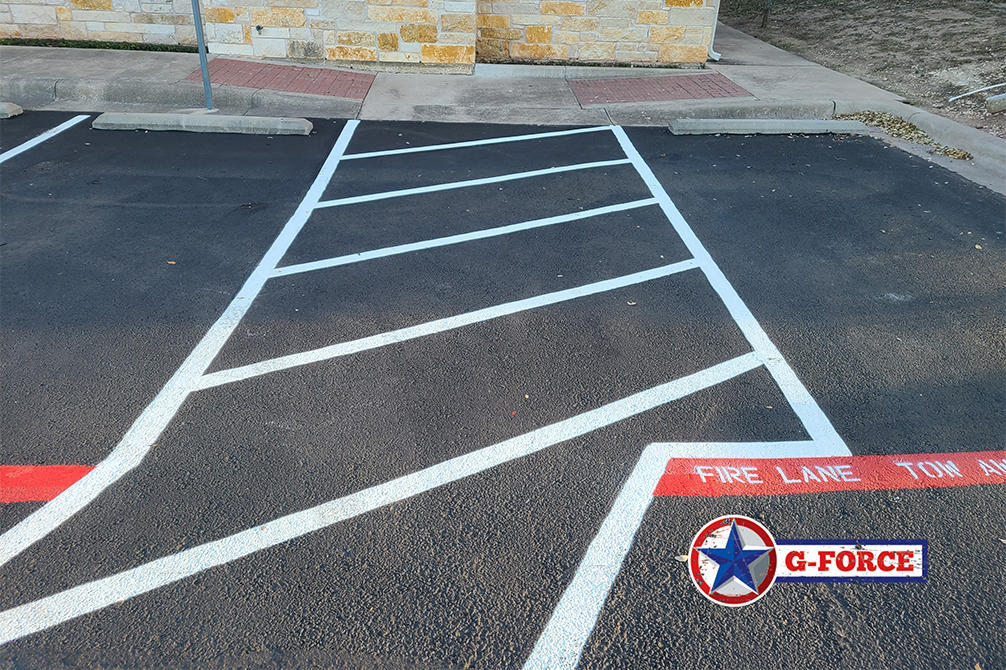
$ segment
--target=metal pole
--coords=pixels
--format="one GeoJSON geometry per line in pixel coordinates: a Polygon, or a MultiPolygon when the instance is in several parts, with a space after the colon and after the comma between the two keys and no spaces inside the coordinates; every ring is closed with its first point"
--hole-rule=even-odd
{"type": "Polygon", "coordinates": [[[199,0],[191,0],[198,49],[200,61],[206,106],[208,110],[214,110],[212,99],[205,44],[203,33],[203,25],[199,0]]]}

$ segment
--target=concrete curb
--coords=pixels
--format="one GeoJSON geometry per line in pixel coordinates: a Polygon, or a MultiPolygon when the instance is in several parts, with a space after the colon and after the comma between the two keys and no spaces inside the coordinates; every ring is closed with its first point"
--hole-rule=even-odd
{"type": "Polygon", "coordinates": [[[864,134],[868,130],[866,125],[857,121],[830,120],[780,119],[677,119],[671,122],[669,129],[676,135],[721,134],[805,134],[850,133],[864,134]]]}
{"type": "Polygon", "coordinates": [[[832,119],[834,112],[834,103],[831,99],[811,100],[770,100],[750,99],[734,100],[720,99],[716,100],[686,100],[654,102],[583,105],[586,110],[604,107],[612,117],[633,117],[646,116],[664,121],[652,125],[664,125],[675,119],[706,119],[710,118],[729,119],[832,119]]]}
{"type": "Polygon", "coordinates": [[[144,130],[283,135],[309,135],[313,127],[307,119],[198,114],[164,113],[120,113],[106,112],[97,117],[92,124],[93,128],[103,130],[144,130]]]}
{"type": "Polygon", "coordinates": [[[5,119],[17,116],[23,113],[23,109],[19,105],[8,102],[0,102],[0,119],[5,119]]]}
{"type": "Polygon", "coordinates": [[[982,156],[1006,166],[1006,141],[987,133],[921,109],[905,104],[835,100],[835,115],[866,111],[876,111],[889,113],[915,125],[939,143],[964,150],[975,156],[982,156]]]}
{"type": "MultiPolygon", "coordinates": [[[[17,100],[21,105],[29,108],[50,107],[55,104],[95,111],[106,105],[153,105],[171,109],[199,107],[205,103],[201,83],[183,81],[159,84],[137,79],[107,80],[0,77],[0,99],[17,100]]],[[[219,108],[235,112],[257,110],[294,115],[314,115],[331,118],[355,118],[363,101],[323,96],[229,86],[213,85],[214,104],[219,108]]]]}
{"type": "MultiPolygon", "coordinates": [[[[799,100],[721,100],[711,101],[678,101],[598,105],[589,105],[575,111],[581,114],[606,113],[611,122],[624,125],[662,126],[676,119],[832,119],[834,115],[869,110],[888,112],[916,125],[939,142],[1000,163],[1006,163],[1006,142],[989,134],[906,104],[895,102],[821,99],[799,100]]],[[[172,109],[200,106],[203,101],[201,84],[185,81],[158,83],[138,79],[100,80],[0,76],[0,100],[15,100],[22,106],[30,108],[61,106],[67,109],[87,109],[100,111],[102,106],[144,104],[172,109]]],[[[246,113],[255,110],[269,114],[334,118],[358,118],[363,101],[229,86],[214,86],[214,101],[219,108],[232,113],[246,113]]],[[[472,107],[460,120],[478,119],[491,122],[495,117],[492,113],[485,118],[478,107],[472,107]]],[[[545,120],[519,115],[523,123],[554,123],[554,110],[550,110],[545,120]]]]}
{"type": "Polygon", "coordinates": [[[55,100],[55,86],[58,79],[43,77],[0,77],[0,99],[11,100],[16,100],[20,106],[31,108],[50,103],[55,100]]]}

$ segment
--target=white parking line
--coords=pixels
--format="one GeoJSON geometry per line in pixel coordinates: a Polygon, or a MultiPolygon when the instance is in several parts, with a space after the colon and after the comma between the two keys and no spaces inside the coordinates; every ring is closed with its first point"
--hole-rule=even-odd
{"type": "MultiPolygon", "coordinates": [[[[127,472],[138,465],[190,392],[276,371],[383,346],[539,307],[619,288],[700,267],[754,350],[731,360],[556,423],[329,502],[0,613],[0,645],[286,541],[541,450],[659,406],[765,365],[810,435],[810,442],[759,443],[789,450],[805,449],[849,450],[702,245],[620,126],[611,129],[628,158],[563,166],[459,182],[320,201],[358,123],[349,120],[301,204],[232,302],[107,458],[82,479],[0,537],[1,566],[85,506],[127,472]],[[301,272],[448,244],[561,222],[562,217],[579,217],[581,213],[437,239],[277,269],[277,265],[315,209],[559,173],[631,163],[654,197],[613,207],[659,205],[692,254],[692,259],[616,278],[499,305],[414,326],[206,375],[207,370],[268,279],[292,271],[301,272]]],[[[639,495],[636,485],[619,493],[615,521],[606,520],[566,593],[533,653],[528,667],[567,667],[578,659],[649,502],[639,495]]],[[[650,482],[654,450],[648,450],[640,481],[650,482]]],[[[455,143],[432,148],[416,147],[401,151],[446,149],[474,143],[455,143]]],[[[699,453],[722,446],[705,443],[691,446],[699,453]]],[[[353,158],[391,154],[373,151],[353,158]]],[[[518,141],[527,135],[497,141],[518,141]]]]}
{"type": "Polygon", "coordinates": [[[153,400],[143,411],[109,455],[84,477],[0,536],[0,565],[4,564],[46,535],[92,501],[104,490],[140,463],[158,437],[174,416],[226,342],[311,214],[333,175],[359,122],[351,119],[346,124],[317,176],[298,207],[232,301],[153,400]]]}
{"type": "Polygon", "coordinates": [[[733,443],[653,443],[645,449],[628,481],[623,487],[552,614],[525,665],[524,670],[571,670],[575,668],[600,615],[609,592],[631,547],[635,534],[652,499],[653,491],[670,457],[727,457],[774,458],[797,456],[846,456],[852,454],[828,419],[785,360],[692,230],[622,128],[614,127],[613,132],[673,227],[684,242],[735,321],[765,366],[811,438],[806,441],[733,443]]]}
{"type": "Polygon", "coordinates": [[[560,131],[554,131],[514,136],[507,136],[443,144],[404,148],[353,154],[349,154],[343,157],[344,160],[363,159],[430,151],[445,150],[512,142],[533,140],[585,133],[589,133],[609,130],[611,126],[599,126],[597,127],[579,128],[560,131]]]}
{"type": "Polygon", "coordinates": [[[1,164],[14,157],[53,137],[86,119],[91,117],[88,115],[77,115],[66,121],[15,147],[0,154],[0,164],[1,164]]]}
{"type": "Polygon", "coordinates": [[[524,666],[524,670],[574,670],[633,542],[644,516],[652,501],[655,488],[670,458],[774,458],[781,454],[811,457],[821,457],[849,455],[843,444],[830,444],[812,441],[751,443],[654,443],[647,446],[583,557],[572,580],[566,589],[524,666]]]}
{"type": "Polygon", "coordinates": [[[255,526],[243,531],[53,595],[0,613],[0,645],[175,582],[195,574],[396,502],[490,469],[642,413],[740,375],[763,364],[755,353],[748,353],[687,376],[632,395],[570,418],[326,503],[255,526]]]}
{"type": "Polygon", "coordinates": [[[430,321],[417,325],[247,365],[206,374],[198,382],[198,389],[205,389],[270,373],[422,337],[524,311],[609,291],[686,271],[698,267],[691,259],[628,275],[510,302],[462,314],[430,321]]]}
{"type": "Polygon", "coordinates": [[[828,419],[785,360],[693,231],[622,128],[616,125],[612,131],[640,176],[647,185],[671,224],[697,262],[747,340],[764,361],[768,370],[791,407],[813,440],[829,443],[844,443],[828,419]]]}
{"type": "Polygon", "coordinates": [[[399,245],[326,259],[276,268],[272,276],[276,277],[334,267],[421,250],[439,247],[499,236],[532,229],[580,220],[603,215],[657,204],[657,200],[653,198],[639,200],[586,210],[483,230],[431,239],[419,242],[399,245]]]}
{"type": "Polygon", "coordinates": [[[317,208],[323,208],[355,204],[393,198],[503,182],[554,174],[627,164],[631,163],[629,159],[617,159],[553,167],[530,171],[462,181],[437,184],[428,186],[382,192],[341,198],[318,203],[317,208]]]}
{"type": "Polygon", "coordinates": [[[558,670],[575,668],[585,645],[599,617],[608,593],[631,546],[635,534],[652,499],[652,492],[664,469],[666,462],[654,457],[652,450],[646,449],[628,479],[634,486],[624,485],[613,504],[613,512],[605,520],[580,563],[572,580],[562,596],[524,666],[524,670],[558,670]],[[652,484],[647,491],[646,486],[651,480],[652,484]]]}

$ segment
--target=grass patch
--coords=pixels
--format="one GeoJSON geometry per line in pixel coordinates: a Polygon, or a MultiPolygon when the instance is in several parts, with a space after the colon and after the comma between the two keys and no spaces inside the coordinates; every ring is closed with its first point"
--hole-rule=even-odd
{"type": "Polygon", "coordinates": [[[144,51],[198,53],[197,46],[164,44],[118,42],[91,40],[73,40],[49,38],[0,38],[0,45],[75,48],[130,50],[144,51]]]}

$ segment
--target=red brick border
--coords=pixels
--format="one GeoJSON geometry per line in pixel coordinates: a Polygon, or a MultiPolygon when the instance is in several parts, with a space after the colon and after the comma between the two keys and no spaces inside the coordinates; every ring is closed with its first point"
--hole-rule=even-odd
{"type": "MultiPolygon", "coordinates": [[[[250,61],[216,58],[209,63],[210,78],[212,83],[262,89],[329,96],[363,101],[376,75],[325,68],[267,64],[250,61]]],[[[196,81],[202,80],[200,69],[187,76],[185,80],[196,81]]]]}
{"type": "Polygon", "coordinates": [[[696,99],[703,99],[752,96],[749,92],[742,88],[720,73],[702,73],[704,74],[614,78],[608,79],[586,79],[572,80],[568,83],[581,105],[696,99]]]}

